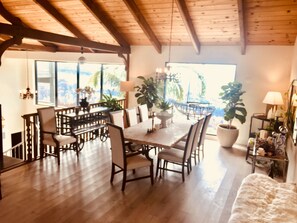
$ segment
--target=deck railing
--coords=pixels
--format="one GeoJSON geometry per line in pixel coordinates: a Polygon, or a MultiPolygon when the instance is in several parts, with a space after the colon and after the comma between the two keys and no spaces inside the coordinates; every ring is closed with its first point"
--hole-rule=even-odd
{"type": "MultiPolygon", "coordinates": [[[[36,160],[40,158],[40,153],[41,143],[40,138],[38,114],[36,113],[32,113],[30,114],[26,114],[22,116],[23,120],[24,135],[23,140],[24,149],[25,153],[23,159],[28,162],[31,162],[36,160]]],[[[59,117],[59,115],[64,114],[75,112],[75,107],[70,107],[66,108],[56,109],[56,117],[59,117]]],[[[102,106],[102,102],[91,104],[90,103],[91,109],[94,108],[102,106]]],[[[88,135],[93,133],[83,133],[86,134],[83,138],[89,140],[93,138],[88,135]]],[[[122,100],[118,100],[119,102],[122,106],[124,108],[125,103],[125,99],[120,99],[122,100]]],[[[57,125],[60,126],[61,122],[59,118],[57,118],[57,125]]]]}

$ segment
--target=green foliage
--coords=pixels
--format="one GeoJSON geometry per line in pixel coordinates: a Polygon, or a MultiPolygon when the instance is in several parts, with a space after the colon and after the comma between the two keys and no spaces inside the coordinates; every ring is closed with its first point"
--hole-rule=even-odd
{"type": "Polygon", "coordinates": [[[206,85],[205,81],[204,76],[200,75],[199,73],[195,72],[197,76],[197,77],[201,82],[201,89],[202,87],[200,96],[201,98],[205,96],[206,90],[206,85]]]}
{"type": "Polygon", "coordinates": [[[135,88],[137,91],[137,93],[135,93],[135,97],[137,98],[137,103],[142,105],[143,104],[147,104],[148,109],[150,109],[154,106],[153,105],[157,103],[159,99],[158,92],[158,83],[152,77],[146,78],[142,76],[138,76],[138,78],[142,80],[143,82],[140,86],[136,86],[135,88]]]}
{"type": "Polygon", "coordinates": [[[105,106],[111,109],[111,111],[113,111],[122,110],[123,108],[116,98],[113,98],[111,94],[109,95],[102,94],[103,100],[101,101],[103,106],[105,106]]]}
{"type": "Polygon", "coordinates": [[[234,81],[235,82],[229,82],[228,84],[221,87],[222,91],[220,94],[220,98],[222,99],[224,104],[226,105],[224,109],[225,115],[224,113],[224,118],[228,123],[229,121],[229,128],[231,127],[233,119],[235,118],[239,120],[242,124],[246,122],[247,111],[246,110],[244,106],[245,106],[241,97],[245,92],[246,91],[242,91],[242,84],[238,82],[234,81]]]}
{"type": "Polygon", "coordinates": [[[166,101],[162,98],[157,105],[157,107],[161,109],[163,111],[165,111],[171,108],[173,106],[168,102],[166,101]]]}
{"type": "MultiPolygon", "coordinates": [[[[184,91],[180,83],[181,82],[171,81],[167,81],[166,84],[166,90],[167,88],[166,96],[170,98],[176,98],[177,101],[182,101],[183,99],[184,91]]],[[[159,93],[160,91],[162,96],[163,94],[164,96],[164,85],[160,85],[159,93]]]]}

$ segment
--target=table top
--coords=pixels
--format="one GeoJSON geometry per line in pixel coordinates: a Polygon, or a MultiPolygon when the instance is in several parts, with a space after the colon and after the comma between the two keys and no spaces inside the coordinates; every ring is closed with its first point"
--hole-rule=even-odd
{"type": "MultiPolygon", "coordinates": [[[[151,133],[147,133],[147,130],[152,128],[152,119],[150,119],[128,128],[124,129],[124,138],[129,141],[134,142],[138,144],[143,144],[148,145],[165,148],[170,148],[188,134],[189,129],[192,123],[193,125],[193,120],[180,119],[178,120],[173,120],[173,122],[169,124],[167,128],[161,128],[151,133]]],[[[155,117],[154,122],[158,124],[161,121],[155,117]]]]}

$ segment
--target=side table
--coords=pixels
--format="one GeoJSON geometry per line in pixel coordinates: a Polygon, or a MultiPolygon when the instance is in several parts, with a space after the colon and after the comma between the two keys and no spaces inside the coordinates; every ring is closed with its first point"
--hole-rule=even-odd
{"type": "Polygon", "coordinates": [[[274,175],[276,168],[276,162],[281,162],[282,164],[282,173],[284,183],[286,180],[286,176],[288,165],[288,159],[286,155],[285,156],[277,155],[270,155],[272,156],[267,155],[263,156],[259,155],[257,151],[258,149],[255,144],[257,143],[255,143],[253,147],[253,150],[251,158],[252,160],[252,173],[256,172],[255,171],[256,162],[259,161],[265,161],[270,163],[270,168],[269,175],[272,179],[274,176],[274,175]]]}

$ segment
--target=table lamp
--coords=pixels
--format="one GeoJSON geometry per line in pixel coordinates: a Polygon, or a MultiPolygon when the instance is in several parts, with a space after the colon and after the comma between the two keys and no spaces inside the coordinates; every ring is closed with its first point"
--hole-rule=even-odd
{"type": "Polygon", "coordinates": [[[268,91],[263,101],[263,103],[267,104],[267,108],[266,110],[267,114],[267,119],[273,119],[275,118],[275,114],[277,109],[277,105],[283,105],[283,100],[282,96],[280,92],[268,91]],[[269,105],[271,106],[269,110],[268,109],[268,104],[269,105]],[[267,109],[269,111],[267,113],[267,109]]]}
{"type": "Polygon", "coordinates": [[[120,84],[120,91],[125,92],[125,106],[127,109],[128,101],[128,92],[134,91],[134,82],[132,81],[121,81],[120,84]]]}

